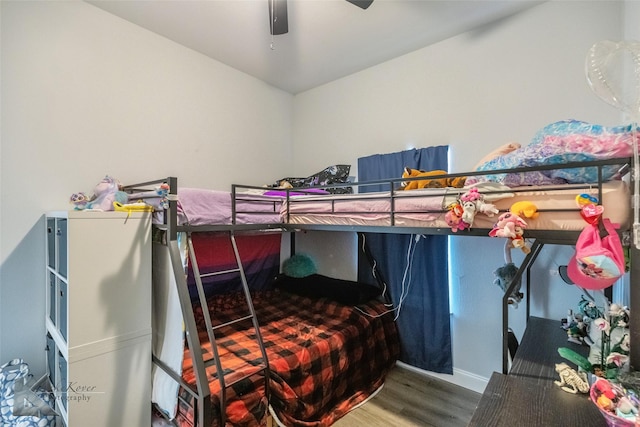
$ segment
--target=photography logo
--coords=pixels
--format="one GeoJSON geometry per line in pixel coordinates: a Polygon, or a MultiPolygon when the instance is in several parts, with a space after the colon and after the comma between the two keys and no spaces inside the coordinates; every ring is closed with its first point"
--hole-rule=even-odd
{"type": "Polygon", "coordinates": [[[60,415],[53,409],[54,394],[40,386],[46,376],[37,381],[26,381],[28,382],[17,381],[15,384],[13,400],[12,415],[16,417],[24,416],[43,417],[56,416],[60,415]]]}
{"type": "Polygon", "coordinates": [[[34,382],[30,381],[25,383],[17,382],[15,386],[12,410],[12,415],[16,417],[23,416],[45,417],[60,416],[60,413],[54,409],[54,403],[57,397],[67,408],[68,402],[90,402],[95,396],[104,394],[104,392],[98,391],[96,386],[90,385],[83,385],[76,382],[70,382],[64,387],[57,386],[52,390],[45,389],[42,385],[44,382],[42,379],[34,382]]]}
{"type": "Polygon", "coordinates": [[[63,388],[58,388],[55,395],[60,395],[61,400],[68,402],[90,402],[97,395],[103,395],[105,392],[98,391],[96,385],[87,385],[71,381],[63,388]]]}

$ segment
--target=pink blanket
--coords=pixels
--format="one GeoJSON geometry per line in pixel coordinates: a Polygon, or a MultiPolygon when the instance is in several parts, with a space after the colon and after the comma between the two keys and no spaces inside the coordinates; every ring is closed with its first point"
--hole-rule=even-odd
{"type": "MultiPolygon", "coordinates": [[[[346,214],[353,218],[367,220],[385,219],[390,218],[391,208],[391,200],[388,192],[379,192],[377,193],[341,195],[331,196],[301,196],[290,200],[288,207],[283,203],[282,212],[285,222],[287,213],[294,214],[346,214]]],[[[441,216],[446,207],[446,195],[451,191],[447,189],[422,189],[409,192],[400,192],[394,196],[393,209],[395,213],[405,218],[427,221],[432,221],[441,216]]]]}
{"type": "MultiPolygon", "coordinates": [[[[232,198],[230,192],[195,188],[182,188],[178,190],[179,210],[179,225],[223,225],[232,223],[232,198]]],[[[250,194],[237,194],[236,215],[237,224],[256,223],[281,223],[280,212],[281,198],[250,194]]]]}

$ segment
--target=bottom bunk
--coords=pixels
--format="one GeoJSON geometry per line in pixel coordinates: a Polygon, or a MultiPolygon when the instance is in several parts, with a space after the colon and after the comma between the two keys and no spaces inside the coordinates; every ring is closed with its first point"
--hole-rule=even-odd
{"type": "MultiPolygon", "coordinates": [[[[345,301],[344,293],[334,296],[309,295],[309,286],[325,290],[335,288],[337,280],[316,275],[308,281],[281,277],[265,287],[263,282],[250,292],[269,365],[269,391],[265,389],[262,353],[251,320],[231,322],[247,316],[248,310],[244,293],[234,291],[207,296],[207,305],[215,331],[218,355],[226,384],[239,381],[225,389],[226,426],[266,426],[269,406],[275,422],[284,426],[317,427],[328,426],[368,399],[383,385],[386,376],[400,355],[400,343],[393,317],[384,303],[374,298],[361,298],[362,293],[353,301],[345,301]]],[[[176,334],[174,321],[174,332],[163,331],[164,346],[169,335],[179,336],[181,349],[178,371],[184,383],[181,387],[175,386],[174,403],[168,405],[166,395],[158,407],[179,426],[196,426],[198,418],[197,400],[187,388],[193,390],[197,387],[191,352],[181,330],[176,334]]],[[[194,313],[211,396],[211,418],[214,426],[219,425],[221,387],[202,309],[198,303],[194,303],[194,313]]],[[[247,254],[249,245],[255,249],[263,239],[265,251],[255,250],[254,262],[243,262],[249,278],[262,276],[259,271],[271,271],[273,262],[279,265],[279,260],[267,255],[274,252],[273,237],[239,239],[240,251],[247,254]]],[[[177,360],[175,339],[171,356],[157,350],[158,357],[177,360]]],[[[228,278],[214,279],[217,289],[230,287],[228,278]]],[[[167,387],[154,379],[154,396],[161,387],[165,395],[167,387]]],[[[224,238],[206,237],[208,247],[212,239],[219,247],[224,238]]],[[[211,262],[203,258],[200,267],[204,271],[211,262]]],[[[156,289],[157,294],[165,294],[164,289],[156,289]]]]}
{"type": "MultiPolygon", "coordinates": [[[[253,299],[269,361],[271,408],[276,419],[286,426],[328,426],[365,400],[380,387],[399,354],[398,338],[392,315],[385,315],[386,308],[381,302],[371,301],[356,308],[338,303],[326,298],[311,299],[276,289],[254,293],[253,299]]],[[[219,328],[216,339],[225,376],[230,381],[248,375],[263,361],[250,322],[245,322],[219,328]]],[[[262,373],[242,380],[227,391],[227,418],[230,425],[263,425],[266,421],[266,400],[262,373]]],[[[213,325],[219,325],[240,317],[247,313],[243,295],[231,296],[216,296],[209,299],[209,310],[216,315],[213,325]]],[[[193,426],[194,407],[188,393],[182,392],[177,417],[179,426],[193,426]]],[[[215,366],[211,365],[207,371],[213,403],[214,419],[218,419],[217,397],[220,393],[215,366]]],[[[188,348],[184,349],[183,378],[192,385],[195,381],[188,348]]],[[[211,347],[208,342],[203,348],[204,355],[212,355],[211,347]]],[[[203,321],[201,313],[195,312],[198,323],[203,321]]],[[[206,342],[206,332],[201,335],[202,342],[206,342]]]]}

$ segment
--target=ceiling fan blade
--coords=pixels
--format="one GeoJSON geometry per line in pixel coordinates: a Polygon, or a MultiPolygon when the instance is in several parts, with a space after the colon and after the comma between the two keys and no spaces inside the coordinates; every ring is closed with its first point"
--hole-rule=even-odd
{"type": "Polygon", "coordinates": [[[288,33],[288,25],[287,4],[287,0],[268,0],[269,13],[270,23],[270,30],[272,35],[279,35],[283,34],[288,33]]]}
{"type": "Polygon", "coordinates": [[[346,0],[349,2],[363,9],[366,9],[372,4],[373,0],[346,0]]]}

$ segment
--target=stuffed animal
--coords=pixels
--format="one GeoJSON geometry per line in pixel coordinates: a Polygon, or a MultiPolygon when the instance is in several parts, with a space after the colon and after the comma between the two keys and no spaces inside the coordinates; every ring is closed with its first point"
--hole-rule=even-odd
{"type": "Polygon", "coordinates": [[[462,221],[466,223],[469,228],[471,227],[477,213],[482,213],[490,217],[498,213],[499,212],[495,205],[484,202],[484,196],[480,194],[477,188],[472,188],[460,197],[460,201],[463,209],[463,213],[461,217],[462,221]]]}
{"type": "Polygon", "coordinates": [[[91,210],[112,211],[114,210],[114,202],[118,202],[124,204],[128,202],[128,198],[127,194],[119,190],[119,185],[115,179],[107,175],[98,183],[94,189],[94,195],[90,201],[85,205],[85,209],[91,210]]]}
{"type": "MultiPolygon", "coordinates": [[[[442,188],[449,187],[462,188],[466,180],[466,177],[461,177],[451,178],[441,177],[431,179],[417,180],[402,182],[401,186],[402,186],[404,190],[410,190],[424,188],[442,188]]],[[[443,170],[423,171],[406,167],[405,168],[402,174],[402,178],[431,177],[436,176],[447,175],[447,172],[443,170]]]]}
{"type": "Polygon", "coordinates": [[[89,198],[86,194],[82,192],[77,192],[79,193],[75,193],[70,196],[70,201],[74,206],[74,210],[83,210],[85,209],[88,202],[89,202],[89,198]]]}
{"type": "MultiPolygon", "coordinates": [[[[518,268],[510,261],[503,266],[498,268],[493,272],[496,277],[493,283],[502,289],[503,293],[507,291],[508,287],[510,286],[518,271],[518,268]]],[[[518,280],[517,284],[508,298],[508,304],[510,304],[516,309],[524,296],[524,294],[520,291],[521,287],[521,279],[518,280]]]]}
{"type": "Polygon", "coordinates": [[[275,188],[285,189],[289,189],[293,188],[293,185],[289,182],[286,180],[281,180],[278,182],[278,186],[275,188]]]}
{"type": "Polygon", "coordinates": [[[491,231],[489,232],[489,236],[494,237],[502,237],[509,238],[513,247],[516,248],[520,248],[524,253],[528,254],[531,250],[526,246],[523,234],[527,224],[524,220],[517,215],[510,212],[506,212],[501,215],[491,231]]]}
{"type": "Polygon", "coordinates": [[[534,219],[538,217],[539,213],[537,210],[537,206],[531,202],[527,201],[520,201],[513,204],[510,208],[510,212],[519,216],[524,217],[530,219],[534,219]]]}
{"type": "Polygon", "coordinates": [[[453,232],[461,231],[468,228],[466,223],[462,219],[463,211],[463,207],[458,203],[454,203],[447,209],[449,209],[445,215],[445,220],[453,232]]]}
{"type": "Polygon", "coordinates": [[[511,239],[511,244],[514,246],[512,247],[521,249],[524,254],[529,254],[531,250],[527,245],[526,247],[526,242],[523,235],[524,233],[524,227],[520,225],[516,225],[514,229],[517,236],[511,239]]]}
{"type": "Polygon", "coordinates": [[[467,200],[462,202],[463,214],[462,212],[461,221],[463,222],[470,228],[473,224],[474,219],[477,212],[477,209],[475,201],[471,201],[467,200]]]}

